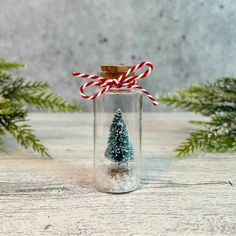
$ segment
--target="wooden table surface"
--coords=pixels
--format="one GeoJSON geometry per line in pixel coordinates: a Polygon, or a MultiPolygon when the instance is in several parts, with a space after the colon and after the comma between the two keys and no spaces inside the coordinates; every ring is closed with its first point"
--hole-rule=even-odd
{"type": "Polygon", "coordinates": [[[187,121],[194,118],[203,119],[199,116],[183,113],[145,113],[143,117],[143,157],[142,186],[139,190],[126,194],[108,194],[99,192],[93,187],[92,176],[92,121],[93,117],[91,113],[62,114],[38,113],[32,113],[30,116],[32,124],[43,141],[48,147],[54,159],[50,160],[41,159],[19,147],[10,137],[6,137],[7,145],[3,153],[0,153],[0,235],[94,235],[98,236],[109,235],[140,235],[144,236],[155,235],[236,235],[236,154],[201,154],[191,158],[175,159],[173,155],[173,149],[179,142],[185,138],[192,127],[187,121]]]}

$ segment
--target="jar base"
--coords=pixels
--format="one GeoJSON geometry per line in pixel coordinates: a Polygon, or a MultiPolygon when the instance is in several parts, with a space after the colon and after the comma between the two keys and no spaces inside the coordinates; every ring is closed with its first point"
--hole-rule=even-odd
{"type": "Polygon", "coordinates": [[[124,191],[125,190],[119,191],[106,189],[102,189],[98,186],[95,185],[95,188],[100,192],[114,194],[123,194],[132,192],[138,189],[139,189],[139,185],[134,186],[134,187],[135,188],[131,189],[124,191]]]}
{"type": "Polygon", "coordinates": [[[112,193],[123,193],[130,192],[136,190],[139,186],[139,178],[137,177],[136,170],[133,164],[132,163],[126,164],[120,164],[120,165],[112,163],[113,164],[104,164],[100,166],[97,170],[95,174],[95,186],[98,191],[112,193]]]}

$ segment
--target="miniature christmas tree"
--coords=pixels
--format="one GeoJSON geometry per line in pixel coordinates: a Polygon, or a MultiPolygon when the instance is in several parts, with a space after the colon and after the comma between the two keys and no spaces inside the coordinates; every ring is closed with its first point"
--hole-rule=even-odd
{"type": "Polygon", "coordinates": [[[129,138],[128,132],[122,116],[121,110],[118,108],[115,113],[110,129],[110,135],[108,139],[108,145],[105,151],[105,157],[110,160],[114,162],[118,162],[118,164],[127,162],[133,160],[134,153],[133,146],[129,138]]]}

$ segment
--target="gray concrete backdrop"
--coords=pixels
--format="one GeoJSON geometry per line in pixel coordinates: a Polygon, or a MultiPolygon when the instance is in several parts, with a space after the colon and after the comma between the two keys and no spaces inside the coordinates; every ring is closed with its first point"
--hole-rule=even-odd
{"type": "MultiPolygon", "coordinates": [[[[213,81],[220,76],[236,76],[236,1],[230,0],[193,0],[150,0],[146,1],[142,0],[69,0],[1,0],[0,23],[0,57],[9,60],[14,60],[28,64],[28,68],[21,73],[33,80],[48,80],[53,86],[53,90],[71,101],[81,104],[85,111],[91,110],[92,106],[91,102],[82,101],[78,92],[79,87],[82,82],[71,77],[71,72],[78,70],[82,72],[97,73],[100,64],[113,64],[118,63],[135,64],[144,59],[149,60],[154,64],[156,69],[148,79],[141,84],[153,94],[161,94],[190,84],[208,80],[213,81]]],[[[145,98],[145,110],[159,111],[145,98]]]]}

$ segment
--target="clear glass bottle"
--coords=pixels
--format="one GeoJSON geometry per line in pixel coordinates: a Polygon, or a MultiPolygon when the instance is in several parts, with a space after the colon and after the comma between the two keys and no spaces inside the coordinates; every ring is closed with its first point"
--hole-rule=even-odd
{"type": "MultiPolygon", "coordinates": [[[[94,100],[94,182],[95,186],[98,190],[103,192],[118,193],[130,192],[138,188],[140,184],[141,152],[141,138],[142,102],[142,93],[138,90],[126,88],[113,88],[94,100]]],[[[122,71],[118,73],[112,73],[111,77],[117,77],[118,78],[122,71]]],[[[106,77],[109,77],[107,73],[106,71],[106,77]]]]}

